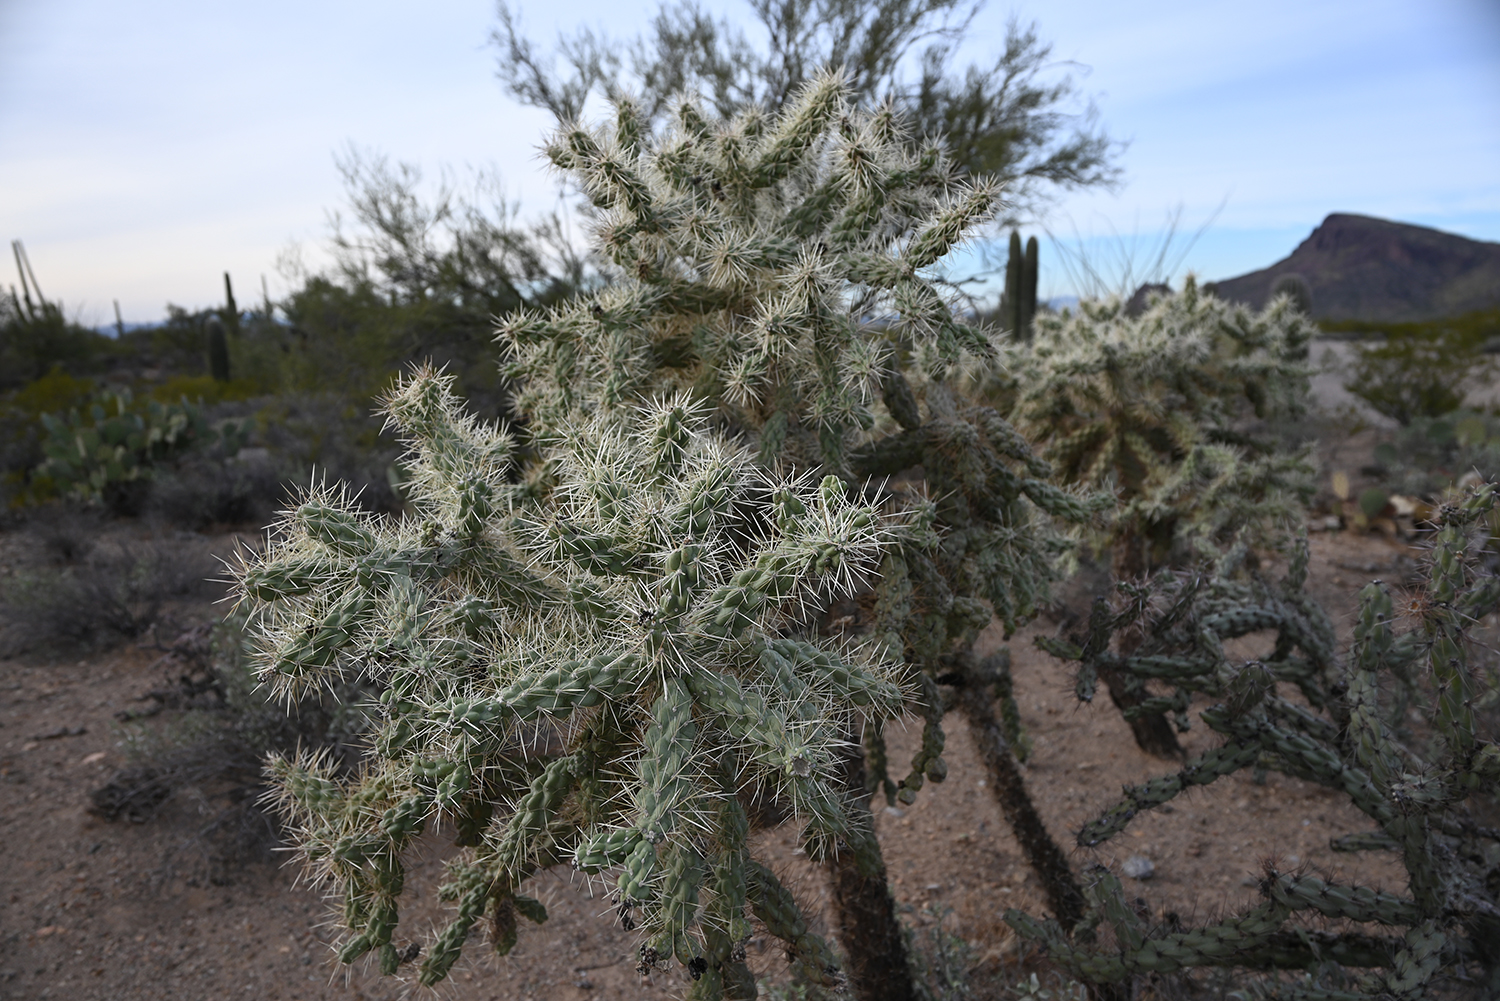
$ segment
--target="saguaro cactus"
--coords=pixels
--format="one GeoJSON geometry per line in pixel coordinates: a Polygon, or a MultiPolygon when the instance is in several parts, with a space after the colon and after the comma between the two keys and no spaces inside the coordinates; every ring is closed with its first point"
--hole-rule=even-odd
{"type": "Polygon", "coordinates": [[[1199,716],[1226,741],[1172,774],[1127,789],[1120,801],[1078,832],[1079,846],[1090,849],[1120,834],[1136,818],[1192,788],[1245,768],[1267,768],[1342,791],[1374,827],[1334,843],[1339,850],[1385,850],[1398,854],[1408,874],[1405,894],[1341,884],[1265,864],[1260,907],[1198,929],[1147,928],[1125,901],[1119,880],[1098,868],[1089,883],[1090,914],[1073,934],[1012,909],[1006,920],[1076,976],[1094,983],[1121,983],[1136,974],[1209,966],[1308,970],[1305,981],[1266,982],[1266,992],[1300,998],[1420,998],[1436,974],[1465,967],[1480,996],[1494,996],[1500,983],[1500,835],[1474,824],[1460,807],[1469,794],[1500,782],[1500,745],[1480,730],[1474,707],[1483,697],[1465,633],[1500,605],[1500,578],[1482,571],[1479,558],[1496,489],[1486,484],[1443,512],[1424,591],[1410,606],[1415,628],[1400,633],[1389,588],[1377,581],[1362,590],[1354,646],[1341,672],[1333,669],[1332,630],[1300,594],[1308,560],[1305,547],[1298,552],[1285,583],[1178,580],[1161,596],[1164,611],[1146,615],[1153,602],[1139,590],[1120,615],[1101,607],[1084,647],[1051,644],[1052,651],[1079,662],[1079,693],[1087,695],[1113,631],[1143,625],[1148,639],[1115,666],[1139,678],[1167,680],[1179,694],[1156,699],[1160,708],[1187,713],[1187,695],[1204,694],[1217,701],[1199,716]],[[1411,709],[1410,695],[1426,679],[1422,702],[1431,735],[1426,750],[1396,738],[1411,709]],[[1263,658],[1237,661],[1224,654],[1223,640],[1267,630],[1276,632],[1275,645],[1263,658]],[[1311,706],[1279,695],[1277,681],[1295,683],[1311,706]],[[1094,932],[1105,923],[1114,930],[1113,948],[1102,947],[1094,932]],[[1341,966],[1367,970],[1356,976],[1335,972],[1341,966]],[[1304,914],[1320,928],[1297,922],[1304,914]]]}
{"type": "Polygon", "coordinates": [[[209,316],[206,323],[207,352],[211,377],[217,381],[228,381],[230,377],[230,362],[224,325],[217,316],[209,316]]]}
{"type": "Polygon", "coordinates": [[[1036,314],[1037,302],[1039,250],[1036,237],[1030,237],[1023,246],[1019,232],[1012,230],[1006,269],[1006,281],[1001,301],[1000,312],[1000,325],[1021,341],[1029,341],[1033,334],[1032,325],[1036,314]]]}
{"type": "Polygon", "coordinates": [[[799,626],[805,611],[847,591],[876,566],[895,529],[876,509],[846,501],[843,483],[769,477],[746,452],[708,431],[705,411],[681,397],[561,426],[545,440],[545,501],[537,501],[538,481],[510,483],[511,439],[461,413],[444,376],[422,370],[400,385],[386,404],[391,422],[408,441],[412,517],[397,522],[360,515],[335,492],[317,490],[285,516],[273,545],[239,573],[241,595],[258,610],[264,680],[287,694],[351,673],[365,674],[383,694],[370,710],[375,756],[358,776],[338,776],[316,758],[275,762],[282,802],[308,864],[334,879],[345,899],[345,963],[373,950],[388,974],[400,964],[395,943],[405,853],[427,824],[442,823],[472,850],[453,864],[443,893],[458,905],[454,920],[430,945],[419,978],[428,985],[446,977],[474,923],[489,917],[494,948],[504,954],[515,941],[515,914],[542,921],[546,912],[521,890],[536,869],[563,862],[612,877],[622,918],[641,929],[643,969],[677,960],[693,976],[693,997],[754,997],[742,950],[751,910],[782,939],[805,976],[831,986],[839,972],[770,870],[750,859],[742,795],[763,794],[787,805],[804,823],[802,843],[812,858],[870,851],[868,829],[851,823],[834,769],[844,731],[867,717],[894,714],[906,696],[872,648],[820,640],[799,626]]]}

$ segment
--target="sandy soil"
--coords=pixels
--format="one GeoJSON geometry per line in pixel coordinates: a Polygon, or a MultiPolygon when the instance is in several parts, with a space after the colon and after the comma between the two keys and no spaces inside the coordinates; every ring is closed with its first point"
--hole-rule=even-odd
{"type": "MultiPolygon", "coordinates": [[[[378,999],[403,997],[408,987],[365,968],[334,969],[329,944],[336,934],[316,888],[297,885],[295,870],[263,862],[207,867],[193,834],[215,807],[211,789],[179,793],[148,823],[106,822],[88,813],[89,794],[128,761],[115,713],[140,707],[139,696],[163,682],[158,652],[126,645],[96,657],[58,662],[28,658],[0,661],[0,896],[0,997],[92,999],[378,999]]],[[[1158,917],[1172,911],[1189,922],[1244,905],[1256,892],[1248,885],[1262,858],[1274,857],[1400,888],[1401,872],[1379,860],[1332,854],[1329,838],[1368,827],[1361,816],[1330,791],[1275,776],[1259,787],[1242,772],[1143,820],[1103,853],[1075,852],[1075,865],[1118,864],[1131,853],[1151,858],[1157,874],[1132,885],[1158,917]]],[[[877,808],[878,827],[897,898],[921,946],[930,953],[936,926],[966,942],[975,997],[996,997],[1020,976],[1027,958],[1000,916],[1009,905],[1040,913],[1044,903],[993,800],[963,723],[954,715],[948,745],[949,778],[905,810],[877,808]]],[[[625,999],[679,996],[686,982],[670,972],[645,982],[633,972],[635,937],[613,926],[604,897],[565,870],[539,876],[529,891],[546,902],[552,918],[543,927],[524,926],[519,947],[507,959],[466,958],[441,993],[455,999],[625,999]]],[[[1033,637],[1054,627],[1041,622],[1011,640],[1018,697],[1036,751],[1025,777],[1047,823],[1066,846],[1083,820],[1109,804],[1112,791],[1173,767],[1139,753],[1109,700],[1079,707],[1064,667],[1034,648],[1033,637]]],[[[1369,577],[1398,573],[1410,558],[1404,548],[1379,536],[1330,533],[1313,536],[1313,589],[1348,638],[1354,590],[1369,577]]],[[[798,856],[790,828],[762,834],[764,852],[827,931],[827,890],[822,873],[798,856]]],[[[407,883],[417,904],[403,914],[407,936],[442,920],[434,892],[448,847],[434,836],[407,883]]],[[[751,963],[772,983],[784,978],[784,964],[772,940],[751,942],[751,963]]],[[[920,727],[891,732],[893,766],[914,749],[920,727]]],[[[1214,736],[1199,726],[1184,741],[1191,751],[1210,745],[1214,736]]],[[[982,640],[987,649],[1001,640],[994,627],[982,640]]]]}

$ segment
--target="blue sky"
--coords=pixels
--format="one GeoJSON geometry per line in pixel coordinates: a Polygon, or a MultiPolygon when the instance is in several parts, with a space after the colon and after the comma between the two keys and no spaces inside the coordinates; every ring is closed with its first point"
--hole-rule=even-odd
{"type": "MultiPolygon", "coordinates": [[[[333,154],[348,142],[419,164],[429,173],[492,167],[527,212],[551,208],[556,191],[534,153],[547,117],[509,102],[495,80],[491,1],[275,0],[233,5],[171,0],[0,0],[0,237],[24,239],[44,291],[88,322],[105,323],[117,298],[129,322],[160,318],[168,301],[191,307],[214,304],[229,269],[244,300],[266,275],[274,295],[287,286],[275,269],[278,253],[295,243],[315,265],[329,216],[343,200],[333,154]]],[[[1010,12],[1033,21],[1095,101],[1111,134],[1129,142],[1122,189],[1062,197],[1041,222],[1107,264],[1124,245],[1148,246],[1175,210],[1183,238],[1213,221],[1177,268],[1218,279],[1263,266],[1288,253],[1330,211],[1362,212],[1500,241],[1500,0],[1264,0],[1260,3],[1028,0],[1010,8],[996,2],[978,20],[967,51],[980,59],[998,43],[1010,12]]],[[[654,11],[654,3],[588,1],[523,5],[526,23],[541,38],[584,22],[624,36],[654,11]]],[[[1053,246],[1043,244],[1042,294],[1055,297],[1075,292],[1053,246]]],[[[9,260],[0,262],[0,284],[14,282],[9,260]]],[[[733,13],[728,0],[707,6],[733,13]]]]}

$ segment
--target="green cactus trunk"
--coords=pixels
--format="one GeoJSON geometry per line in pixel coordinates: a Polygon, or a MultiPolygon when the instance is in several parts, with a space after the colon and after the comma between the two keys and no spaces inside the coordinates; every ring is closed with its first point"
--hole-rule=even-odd
{"type": "Polygon", "coordinates": [[[1026,241],[1025,256],[1021,266],[1020,289],[1020,314],[1018,318],[1018,332],[1028,343],[1033,337],[1033,323],[1037,309],[1039,248],[1037,238],[1033,236],[1026,241]]]}
{"type": "Polygon", "coordinates": [[[1022,330],[1023,274],[1024,264],[1022,243],[1018,232],[1013,231],[1010,237],[1006,268],[1005,288],[1002,297],[1000,310],[1001,324],[1004,329],[1011,331],[1014,336],[1019,338],[1023,336],[1022,330]]]}
{"type": "Polygon", "coordinates": [[[226,304],[224,312],[224,322],[229,333],[236,336],[240,331],[240,315],[233,292],[230,274],[226,270],[224,277],[226,304]]]}
{"type": "Polygon", "coordinates": [[[207,325],[207,350],[210,373],[214,381],[227,382],[230,378],[230,361],[224,324],[216,317],[210,316],[207,325]]]}

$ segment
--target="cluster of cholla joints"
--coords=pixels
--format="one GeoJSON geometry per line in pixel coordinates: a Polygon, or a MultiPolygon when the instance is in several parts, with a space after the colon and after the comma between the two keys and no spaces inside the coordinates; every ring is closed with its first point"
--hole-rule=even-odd
{"type": "Polygon", "coordinates": [[[1486,484],[1443,512],[1424,589],[1412,608],[1413,628],[1401,632],[1388,585],[1376,581],[1362,590],[1353,648],[1339,667],[1329,622],[1301,593],[1308,563],[1305,542],[1280,586],[1222,572],[1212,579],[1178,578],[1162,592],[1135,587],[1121,610],[1099,602],[1089,628],[1077,641],[1045,644],[1056,654],[1079,663],[1078,697],[1091,698],[1094,680],[1104,670],[1126,671],[1141,682],[1167,683],[1177,692],[1154,699],[1152,709],[1186,714],[1190,695],[1213,699],[1200,718],[1225,741],[1174,773],[1125,790],[1123,799],[1079,831],[1079,847],[1093,848],[1122,833],[1132,820],[1189,790],[1244,769],[1267,769],[1342,791],[1372,827],[1334,842],[1341,851],[1388,851],[1400,857],[1408,876],[1405,895],[1266,867],[1260,886],[1265,901],[1253,909],[1203,928],[1148,927],[1126,900],[1118,879],[1102,868],[1093,871],[1088,915],[1070,932],[1012,909],[1005,917],[1022,934],[1045,945],[1050,957],[1084,981],[1115,984],[1139,975],[1210,966],[1311,971],[1311,976],[1268,986],[1279,996],[1312,999],[1421,998],[1437,974],[1463,976],[1487,998],[1500,990],[1500,834],[1476,825],[1461,808],[1466,797],[1500,783],[1500,746],[1481,738],[1475,712],[1485,688],[1470,655],[1469,628],[1500,607],[1500,578],[1481,569],[1496,488],[1486,484]],[[1271,647],[1261,659],[1239,660],[1225,655],[1225,640],[1265,632],[1275,634],[1271,647]],[[1405,731],[1413,707],[1421,708],[1431,738],[1423,750],[1405,731]],[[1112,636],[1133,632],[1129,655],[1111,651],[1112,636]],[[1282,696],[1277,682],[1296,684],[1306,702],[1282,696]],[[1367,968],[1356,977],[1340,967],[1367,968]]]}
{"type": "Polygon", "coordinates": [[[1241,540],[1267,548],[1283,548],[1311,493],[1312,468],[1307,450],[1289,451],[1273,432],[1304,417],[1309,403],[1308,347],[1317,327],[1284,296],[1257,312],[1201,291],[1190,275],[1178,294],[1157,295],[1135,316],[1121,300],[1085,301],[1064,313],[1038,315],[1034,339],[1008,349],[1003,384],[1014,400],[1010,418],[1053,465],[1061,482],[1118,492],[1119,506],[1094,538],[1115,551],[1117,573],[1133,576],[1228,549],[1241,540]]]}
{"type": "Polygon", "coordinates": [[[551,310],[519,313],[500,324],[501,338],[512,353],[520,409],[545,424],[653,394],[686,390],[712,408],[715,426],[748,446],[765,466],[838,475],[857,490],[889,490],[902,498],[935,533],[911,533],[881,565],[872,631],[893,655],[923,670],[927,727],[921,750],[899,786],[885,777],[879,726],[870,728],[872,782],[909,801],[926,779],[942,779],[942,711],[930,678],[953,669],[942,660],[964,654],[994,614],[1011,630],[1043,604],[1066,546],[1052,524],[1083,521],[1110,503],[1106,495],[1083,498],[1049,483],[1050,468],[994,409],[967,404],[952,390],[973,366],[995,364],[992,338],[957,316],[933,267],[996,210],[997,190],[958,178],[939,145],[915,143],[892,108],[854,109],[839,75],[820,77],[774,119],[750,110],[729,121],[707,121],[694,101],[684,101],[664,135],[650,135],[630,100],[617,101],[615,122],[598,128],[565,127],[550,140],[546,152],[594,202],[596,242],[612,270],[610,285],[598,294],[551,310]],[[920,489],[900,477],[919,466],[920,489]]]}
{"type": "Polygon", "coordinates": [[[699,995],[714,998],[749,976],[742,961],[749,909],[777,934],[811,982],[831,983],[838,970],[771,872],[749,857],[744,796],[768,795],[800,816],[809,856],[859,850],[871,832],[850,824],[839,783],[828,775],[836,745],[861,718],[896,714],[907,694],[865,649],[796,637],[805,611],[848,591],[876,566],[895,529],[878,510],[848,502],[843,482],[777,479],[709,429],[704,415],[683,397],[633,409],[625,420],[593,419],[561,427],[543,446],[547,503],[534,501],[535,486],[508,481],[511,440],[462,414],[444,376],[422,370],[401,383],[386,403],[390,420],[408,441],[412,515],[397,521],[364,516],[330,491],[316,492],[287,515],[269,551],[242,570],[242,590],[259,607],[264,679],[286,694],[354,673],[369,678],[382,693],[370,711],[375,753],[359,775],[341,778],[316,760],[279,760],[274,767],[298,847],[317,872],[332,876],[344,895],[345,962],[374,950],[388,973],[404,959],[393,941],[403,883],[403,857],[426,826],[441,819],[470,847],[442,892],[457,903],[457,916],[430,947],[419,978],[430,985],[445,977],[475,921],[488,914],[502,954],[515,942],[516,913],[538,921],[546,913],[519,888],[539,868],[568,862],[587,873],[611,872],[622,916],[644,933],[646,965],[674,957],[693,973],[699,995]]]}

